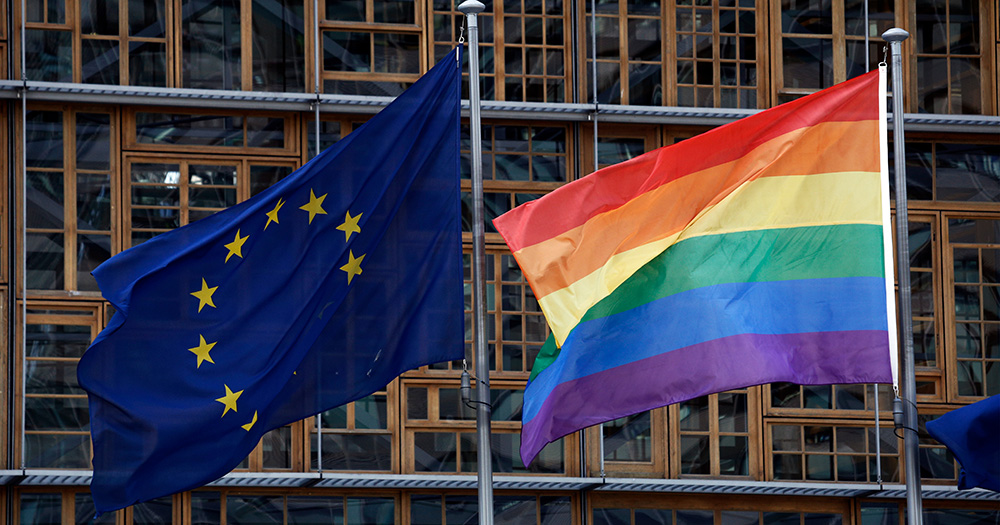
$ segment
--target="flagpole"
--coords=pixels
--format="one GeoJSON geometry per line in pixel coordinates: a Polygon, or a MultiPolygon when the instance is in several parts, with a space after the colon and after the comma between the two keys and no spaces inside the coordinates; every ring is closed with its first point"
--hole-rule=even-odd
{"type": "Polygon", "coordinates": [[[491,415],[488,356],[486,340],[485,250],[481,127],[478,22],[478,13],[485,11],[485,5],[477,0],[466,0],[458,6],[458,10],[466,15],[469,39],[470,82],[469,80],[471,160],[473,211],[472,225],[473,247],[473,281],[474,341],[476,379],[478,490],[479,524],[484,525],[493,525],[492,459],[491,448],[491,415]]]}
{"type": "Polygon", "coordinates": [[[903,93],[901,44],[910,34],[901,28],[891,28],[881,35],[889,44],[892,59],[891,63],[893,103],[893,135],[895,166],[897,265],[899,287],[901,334],[903,344],[902,361],[903,367],[901,381],[902,386],[903,424],[907,517],[907,525],[922,525],[922,512],[918,434],[917,429],[917,407],[915,401],[915,378],[908,231],[907,189],[905,171],[906,162],[903,123],[903,93]]]}

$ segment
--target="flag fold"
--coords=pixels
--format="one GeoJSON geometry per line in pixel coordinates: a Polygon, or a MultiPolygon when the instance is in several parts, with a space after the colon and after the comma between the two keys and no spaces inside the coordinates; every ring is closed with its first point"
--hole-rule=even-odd
{"type": "Polygon", "coordinates": [[[998,394],[942,415],[926,424],[927,433],[946,446],[956,458],[961,466],[958,488],[963,490],[977,487],[1000,492],[1000,394],[998,394]]]}
{"type": "Polygon", "coordinates": [[[494,222],[519,263],[545,315],[553,336],[534,366],[524,400],[521,454],[526,465],[548,442],[585,427],[711,393],[776,381],[810,384],[885,382],[892,381],[887,294],[893,275],[886,271],[885,238],[888,200],[883,189],[882,88],[878,70],[845,83],[596,172],[500,216],[494,222]]]}
{"type": "Polygon", "coordinates": [[[89,394],[94,473],[91,489],[99,513],[207,484],[230,471],[248,455],[267,431],[371,394],[408,369],[464,356],[459,157],[460,69],[455,50],[367,123],[261,194],[219,213],[151,239],[110,259],[93,272],[104,295],[117,312],[78,363],[78,381],[89,394]]]}

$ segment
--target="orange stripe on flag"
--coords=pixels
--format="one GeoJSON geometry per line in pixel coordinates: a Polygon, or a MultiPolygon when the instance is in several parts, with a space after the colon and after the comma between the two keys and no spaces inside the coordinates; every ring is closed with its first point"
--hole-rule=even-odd
{"type": "MultiPolygon", "coordinates": [[[[739,159],[686,175],[639,195],[617,208],[592,217],[584,224],[551,238],[523,248],[514,253],[518,262],[532,283],[534,292],[539,299],[555,291],[566,287],[597,270],[613,256],[675,235],[706,209],[718,203],[740,185],[762,177],[823,174],[830,172],[879,172],[877,145],[869,138],[877,133],[877,121],[830,122],[796,130],[768,141],[739,159]],[[844,151],[872,153],[844,155],[844,151]],[[837,143],[839,148],[828,148],[830,143],[837,143]],[[794,154],[786,154],[794,146],[794,154]]],[[[656,168],[657,162],[634,165],[629,169],[656,168]]],[[[647,179],[656,176],[646,172],[647,179]]]]}

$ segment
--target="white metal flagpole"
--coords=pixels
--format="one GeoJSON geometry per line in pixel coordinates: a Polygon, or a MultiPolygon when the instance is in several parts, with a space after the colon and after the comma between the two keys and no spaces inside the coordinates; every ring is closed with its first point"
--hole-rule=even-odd
{"type": "Polygon", "coordinates": [[[903,343],[901,384],[902,394],[896,400],[902,399],[902,424],[904,440],[905,475],[908,525],[922,525],[922,515],[917,410],[915,395],[915,369],[914,364],[908,233],[907,191],[905,171],[906,158],[903,125],[903,94],[901,44],[910,34],[901,28],[893,28],[883,33],[882,37],[890,45],[893,104],[893,135],[895,168],[897,268],[899,289],[900,334],[903,343]]]}
{"type": "Polygon", "coordinates": [[[470,107],[470,125],[473,214],[472,222],[473,250],[473,284],[474,340],[476,379],[478,486],[479,524],[484,525],[493,525],[492,457],[491,448],[491,415],[488,356],[486,341],[486,307],[485,250],[481,128],[478,23],[478,13],[485,11],[485,5],[477,0],[466,0],[457,7],[466,16],[469,35],[469,53],[470,75],[469,87],[470,107]]]}

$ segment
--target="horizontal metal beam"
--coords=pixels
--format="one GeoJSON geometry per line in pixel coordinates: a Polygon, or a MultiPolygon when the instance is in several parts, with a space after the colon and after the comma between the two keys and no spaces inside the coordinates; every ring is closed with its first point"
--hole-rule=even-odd
{"type": "MultiPolygon", "coordinates": [[[[5,80],[0,82],[0,99],[15,99],[25,87],[29,101],[177,107],[192,109],[219,109],[294,112],[312,111],[317,99],[322,113],[375,114],[392,101],[392,97],[240,91],[145,87],[5,80]]],[[[712,127],[721,125],[755,114],[761,110],[744,109],[609,105],[598,105],[596,113],[602,123],[616,123],[701,126],[712,127]]],[[[593,104],[482,101],[482,115],[486,119],[578,122],[589,122],[595,114],[593,104]]],[[[905,130],[915,132],[1000,134],[1000,116],[922,114],[905,114],[905,130]]],[[[468,101],[463,101],[464,114],[468,113],[468,101]]]]}
{"type": "MultiPolygon", "coordinates": [[[[885,499],[905,499],[905,486],[897,484],[881,485],[873,483],[776,482],[702,479],[661,479],[496,475],[493,486],[498,490],[525,491],[568,491],[591,490],[600,492],[664,493],[781,496],[808,496],[849,498],[866,497],[885,499]]],[[[434,475],[313,472],[301,473],[269,472],[232,472],[205,487],[298,488],[305,487],[349,489],[391,489],[476,490],[477,477],[470,475],[434,475]]],[[[24,470],[0,470],[0,484],[30,486],[85,486],[91,483],[92,471],[28,469],[24,470]]],[[[923,485],[922,490],[923,499],[939,500],[1000,501],[1000,493],[978,489],[959,491],[955,485],[923,485]]]]}

